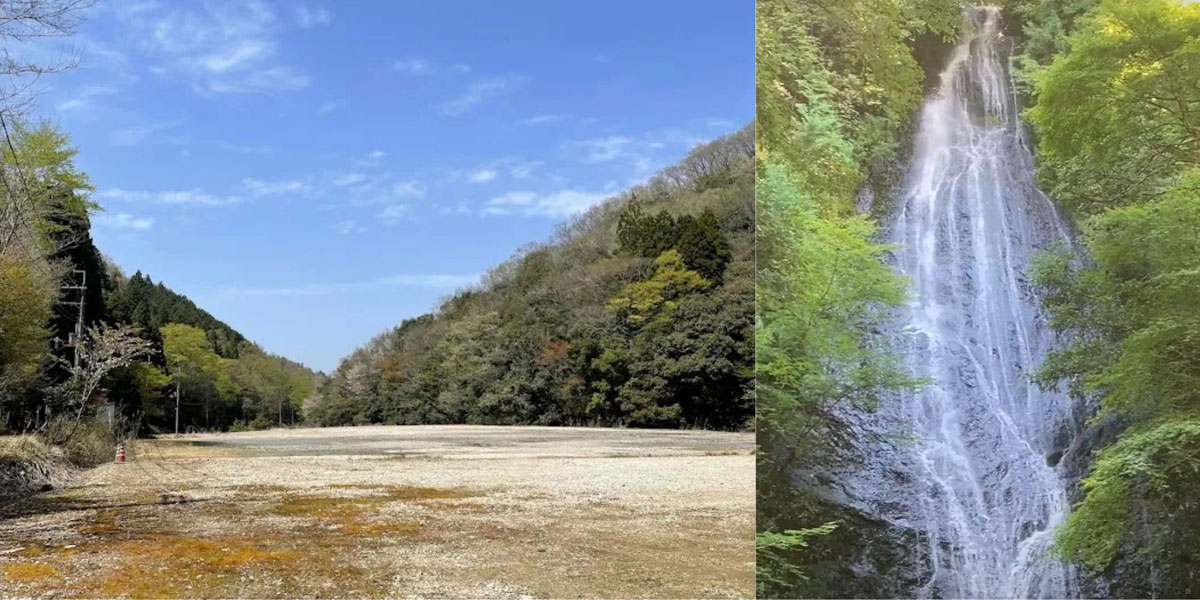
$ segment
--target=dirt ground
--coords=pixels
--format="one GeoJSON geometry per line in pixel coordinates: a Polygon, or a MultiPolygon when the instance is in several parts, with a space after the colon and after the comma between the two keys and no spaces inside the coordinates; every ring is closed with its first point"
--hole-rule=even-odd
{"type": "Polygon", "coordinates": [[[85,473],[60,489],[0,507],[0,597],[259,597],[555,597],[752,597],[754,589],[754,463],[752,434],[567,428],[446,426],[387,427],[377,426],[178,436],[137,443],[125,464],[109,464],[85,473]]]}

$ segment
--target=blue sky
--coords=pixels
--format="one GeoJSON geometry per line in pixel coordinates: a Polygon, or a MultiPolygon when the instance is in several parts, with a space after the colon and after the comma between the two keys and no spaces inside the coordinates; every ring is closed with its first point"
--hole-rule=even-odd
{"type": "Polygon", "coordinates": [[[82,58],[78,68],[39,81],[37,111],[66,130],[80,150],[76,163],[91,176],[104,212],[94,218],[93,234],[99,247],[130,274],[139,269],[185,295],[268,349],[324,371],[373,335],[423,312],[525,244],[546,239],[560,222],[675,161],[696,143],[735,130],[753,116],[753,2],[745,1],[332,2],[320,3],[108,2],[98,5],[68,44],[82,58]]]}

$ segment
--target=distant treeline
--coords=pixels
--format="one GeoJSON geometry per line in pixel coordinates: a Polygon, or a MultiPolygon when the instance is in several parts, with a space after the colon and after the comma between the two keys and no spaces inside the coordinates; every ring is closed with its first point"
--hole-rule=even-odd
{"type": "Polygon", "coordinates": [[[183,296],[137,272],[130,278],[104,258],[91,239],[89,213],[101,208],[88,198],[92,188],[86,175],[75,168],[68,137],[51,125],[9,121],[11,147],[6,143],[0,155],[3,195],[0,199],[0,431],[48,431],[65,420],[75,422],[90,417],[97,406],[112,404],[118,415],[146,430],[174,430],[176,390],[180,393],[180,428],[226,429],[237,424],[257,427],[299,421],[299,407],[316,384],[317,375],[303,366],[265,352],[183,296]],[[73,334],[80,324],[83,334],[72,343],[73,334]]]}
{"type": "Polygon", "coordinates": [[[455,423],[571,425],[576,424],[737,429],[748,427],[753,414],[754,211],[753,125],[694,149],[677,165],[665,169],[654,178],[594,208],[560,228],[552,242],[531,245],[487,273],[480,284],[448,297],[433,313],[407,320],[349,355],[304,406],[305,420],[319,425],[455,423]]]}

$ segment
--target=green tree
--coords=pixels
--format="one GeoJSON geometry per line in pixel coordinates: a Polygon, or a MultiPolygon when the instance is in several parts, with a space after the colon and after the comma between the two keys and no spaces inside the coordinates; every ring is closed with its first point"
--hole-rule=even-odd
{"type": "Polygon", "coordinates": [[[1200,535],[1200,515],[1187,516],[1188,497],[1163,475],[1200,468],[1200,461],[1186,449],[1200,444],[1196,423],[1200,417],[1200,316],[1195,307],[1195,291],[1200,288],[1200,172],[1186,178],[1159,201],[1113,208],[1083,222],[1083,240],[1094,262],[1081,267],[1065,249],[1040,256],[1033,274],[1042,288],[1053,328],[1069,334],[1072,344],[1050,353],[1035,379],[1046,388],[1066,383],[1077,398],[1099,397],[1101,410],[1094,420],[1118,419],[1131,427],[1116,444],[1100,450],[1085,486],[1087,494],[1059,534],[1061,550],[1097,569],[1107,566],[1123,543],[1136,539],[1142,544],[1157,542],[1144,532],[1145,524],[1129,522],[1128,515],[1143,507],[1154,514],[1176,516],[1168,521],[1179,536],[1188,531],[1200,535]]]}
{"type": "Polygon", "coordinates": [[[189,422],[210,426],[213,408],[226,409],[225,404],[232,400],[236,393],[236,387],[230,375],[227,363],[213,351],[211,343],[202,329],[185,324],[169,323],[160,329],[163,342],[163,351],[170,373],[182,395],[177,400],[180,416],[186,406],[200,404],[203,408],[204,416],[202,421],[194,412],[189,418],[189,422]]]}
{"type": "Polygon", "coordinates": [[[712,285],[698,273],[687,268],[679,252],[674,250],[668,250],[655,260],[656,272],[648,281],[632,283],[608,302],[607,308],[618,315],[629,324],[636,326],[652,321],[668,319],[679,303],[686,296],[706,289],[712,285]]]}
{"type": "Polygon", "coordinates": [[[653,215],[644,215],[641,205],[631,202],[621,214],[618,221],[618,242],[621,249],[627,253],[650,258],[658,256],[676,245],[678,238],[678,233],[674,219],[664,209],[653,215]]]}
{"type": "Polygon", "coordinates": [[[33,263],[26,259],[0,253],[0,414],[0,424],[8,421],[21,410],[19,402],[25,390],[38,374],[46,352],[49,335],[46,325],[50,317],[55,290],[33,271],[33,263]]]}
{"type": "Polygon", "coordinates": [[[704,278],[719,285],[723,280],[726,267],[732,258],[732,250],[722,230],[720,222],[715,212],[711,208],[705,208],[697,218],[687,214],[679,218],[676,226],[679,233],[676,246],[686,266],[700,274],[704,278]]]}
{"type": "Polygon", "coordinates": [[[1033,272],[1054,329],[1064,334],[1065,346],[1050,353],[1034,377],[1045,389],[1062,385],[1081,402],[1098,402],[1099,409],[1089,425],[1117,432],[1116,440],[1097,449],[1082,485],[1085,494],[1057,533],[1057,551],[1095,571],[1117,569],[1127,574],[1113,591],[1127,597],[1154,593],[1182,597],[1200,594],[1190,549],[1200,542],[1200,517],[1193,500],[1200,492],[1194,476],[1200,462],[1200,318],[1195,309],[1195,290],[1200,289],[1200,138],[1195,110],[1200,107],[1200,95],[1193,83],[1200,75],[1200,7],[1162,0],[1102,0],[1076,24],[1048,67],[1035,75],[1037,103],[1028,113],[1038,130],[1039,177],[1078,215],[1086,261],[1064,248],[1038,256],[1033,272]]]}
{"type": "Polygon", "coordinates": [[[1200,78],[1200,6],[1170,0],[1105,0],[1096,7],[1068,40],[1070,51],[1057,57],[1036,79],[1037,104],[1026,112],[1038,131],[1039,176],[1052,197],[1078,212],[1092,214],[1106,208],[1154,198],[1173,186],[1184,167],[1200,165],[1200,92],[1193,83],[1200,78]]]}

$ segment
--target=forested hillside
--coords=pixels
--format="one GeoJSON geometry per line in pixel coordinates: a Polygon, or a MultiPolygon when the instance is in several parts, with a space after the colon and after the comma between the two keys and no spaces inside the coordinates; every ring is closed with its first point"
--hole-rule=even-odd
{"type": "Polygon", "coordinates": [[[753,403],[753,309],[754,295],[753,128],[749,127],[694,149],[678,164],[562,226],[552,241],[530,245],[488,272],[478,285],[450,296],[432,313],[407,320],[373,339],[344,360],[303,410],[306,421],[323,425],[362,423],[450,423],[637,426],[738,429],[750,426],[753,403]]]}
{"type": "Polygon", "coordinates": [[[90,182],[72,163],[76,152],[65,133],[47,123],[30,122],[4,112],[3,176],[4,196],[0,208],[0,431],[41,432],[58,442],[61,432],[89,431],[74,424],[90,420],[97,406],[114,405],[119,427],[136,425],[144,431],[198,428],[225,429],[238,423],[260,427],[298,421],[298,407],[314,387],[317,375],[301,365],[267,353],[181,295],[139,273],[129,278],[103,256],[91,240],[89,214],[102,209],[89,199],[90,182]],[[181,401],[176,419],[176,391],[181,401]]]}

